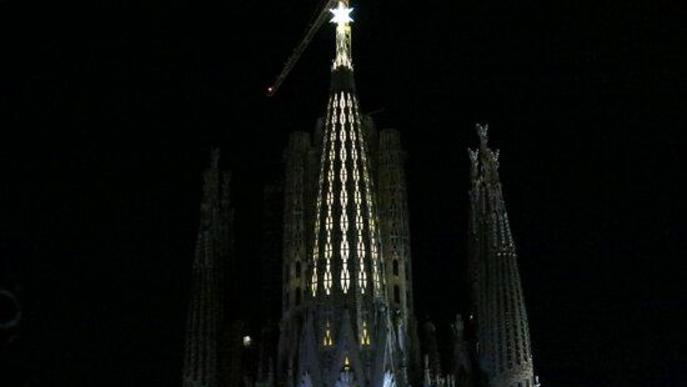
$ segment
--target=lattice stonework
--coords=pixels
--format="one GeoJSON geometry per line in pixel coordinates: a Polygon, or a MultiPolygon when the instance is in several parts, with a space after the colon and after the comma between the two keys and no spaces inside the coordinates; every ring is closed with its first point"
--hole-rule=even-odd
{"type": "Polygon", "coordinates": [[[407,210],[407,192],[403,165],[405,156],[402,149],[399,132],[393,129],[384,129],[379,136],[378,171],[378,196],[380,203],[380,231],[385,262],[388,295],[390,304],[395,310],[402,312],[398,316],[404,319],[404,326],[408,326],[407,316],[412,315],[413,304],[412,300],[410,244],[410,239],[407,210]]]}
{"type": "Polygon", "coordinates": [[[283,307],[284,311],[300,305],[307,286],[306,271],[308,260],[306,245],[306,229],[311,230],[306,226],[305,211],[306,190],[305,186],[306,176],[306,164],[307,154],[310,148],[310,140],[307,134],[301,132],[292,134],[290,138],[286,154],[286,175],[285,188],[283,256],[284,260],[283,272],[284,278],[283,307]]]}
{"type": "MultiPolygon", "coordinates": [[[[341,184],[340,197],[341,213],[340,220],[341,242],[340,246],[341,262],[342,266],[341,271],[341,286],[343,293],[347,293],[350,286],[350,275],[348,267],[349,255],[348,229],[349,225],[348,216],[348,194],[347,183],[348,177],[347,154],[347,128],[346,115],[343,108],[341,108],[339,123],[342,128],[339,132],[340,144],[340,186],[341,184]]],[[[340,101],[340,107],[344,103],[340,101]]]]}
{"type": "Polygon", "coordinates": [[[478,125],[478,133],[480,137],[480,149],[469,152],[472,165],[471,214],[470,224],[472,284],[476,307],[480,362],[488,377],[490,385],[503,386],[534,385],[532,357],[530,346],[528,323],[517,262],[517,256],[511,233],[500,181],[498,174],[498,151],[493,151],[487,147],[487,127],[478,125]]]}
{"type": "MultiPolygon", "coordinates": [[[[336,138],[336,133],[330,130],[330,140],[328,156],[327,189],[326,202],[325,234],[325,249],[324,254],[325,268],[323,284],[327,295],[331,294],[332,282],[332,268],[333,246],[332,240],[333,226],[334,187],[334,178],[336,138]]],[[[336,97],[333,103],[336,104],[336,97]]]]}
{"type": "Polygon", "coordinates": [[[229,184],[230,178],[228,172],[221,173],[218,168],[219,150],[213,150],[211,166],[204,173],[203,198],[201,204],[201,215],[192,270],[192,289],[189,303],[183,371],[183,387],[190,387],[202,385],[215,387],[221,384],[221,369],[220,358],[223,347],[221,329],[225,314],[222,301],[226,284],[222,272],[231,267],[232,251],[233,213],[229,198],[229,184]]]}
{"type": "Polygon", "coordinates": [[[372,274],[375,290],[377,294],[381,294],[380,283],[378,241],[376,222],[376,215],[373,196],[373,185],[368,168],[367,151],[366,143],[362,127],[361,119],[358,110],[357,101],[354,102],[353,108],[358,134],[361,152],[362,165],[366,196],[366,202],[368,213],[368,226],[370,238],[370,259],[372,263],[372,274]]]}
{"type": "MultiPolygon", "coordinates": [[[[312,295],[314,298],[317,294],[319,278],[318,277],[318,262],[320,250],[319,237],[321,224],[319,216],[315,216],[315,236],[313,244],[312,263],[311,290],[312,295]]],[[[322,151],[320,159],[320,167],[318,175],[318,186],[316,198],[316,214],[320,214],[322,207],[322,197],[324,181],[324,174],[326,159],[325,160],[326,153],[322,151]]],[[[331,118],[332,120],[332,111],[331,106],[333,102],[333,97],[330,97],[325,118],[325,122],[328,123],[331,118]]],[[[323,136],[323,149],[327,149],[327,136],[323,136]]]]}
{"type": "Polygon", "coordinates": [[[379,242],[374,199],[374,187],[370,176],[366,142],[361,120],[359,115],[357,98],[349,92],[341,92],[333,95],[330,99],[327,112],[321,164],[315,219],[315,239],[313,243],[313,261],[314,265],[311,282],[311,293],[316,296],[320,273],[317,269],[319,260],[323,261],[324,271],[321,273],[325,296],[339,290],[346,295],[354,284],[358,292],[364,294],[366,290],[368,278],[373,278],[374,285],[379,294],[381,285],[379,242]],[[320,225],[324,223],[324,234],[320,230],[320,225]],[[334,286],[334,278],[338,278],[338,286],[334,286]]]}
{"type": "Polygon", "coordinates": [[[353,128],[355,120],[350,118],[351,131],[350,131],[352,147],[351,148],[351,153],[354,190],[355,216],[355,243],[358,260],[358,287],[361,293],[364,295],[367,283],[367,272],[365,269],[366,251],[364,239],[364,225],[362,209],[362,202],[360,176],[360,169],[358,165],[358,153],[356,145],[358,136],[353,128]]]}
{"type": "MultiPolygon", "coordinates": [[[[332,11],[337,28],[336,56],[333,62],[330,93],[325,114],[315,135],[317,145],[309,154],[305,176],[315,184],[306,187],[305,222],[313,234],[306,233],[308,294],[302,306],[286,311],[282,321],[279,348],[278,372],[284,379],[284,385],[318,386],[335,385],[337,380],[345,380],[347,385],[380,386],[386,372],[402,374],[403,367],[399,347],[404,338],[396,339],[396,327],[391,324],[391,313],[385,291],[385,271],[378,218],[375,186],[376,170],[374,164],[377,160],[367,143],[367,122],[362,119],[354,83],[351,49],[350,9],[347,1],[341,1],[332,11]],[[338,378],[343,366],[348,378],[338,378]]],[[[285,229],[297,233],[296,226],[288,225],[285,229]]]]}

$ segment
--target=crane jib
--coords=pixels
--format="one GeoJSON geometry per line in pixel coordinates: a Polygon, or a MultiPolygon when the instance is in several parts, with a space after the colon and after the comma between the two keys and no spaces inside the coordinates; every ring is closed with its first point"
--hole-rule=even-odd
{"type": "MultiPolygon", "coordinates": [[[[267,92],[267,96],[273,96],[277,91],[301,56],[311,41],[315,34],[325,22],[330,9],[341,0],[322,0],[323,5],[313,22],[309,26],[303,38],[286,61],[284,66],[272,86],[268,87],[267,92]]],[[[348,4],[348,0],[340,1],[346,5],[348,4]]]]}

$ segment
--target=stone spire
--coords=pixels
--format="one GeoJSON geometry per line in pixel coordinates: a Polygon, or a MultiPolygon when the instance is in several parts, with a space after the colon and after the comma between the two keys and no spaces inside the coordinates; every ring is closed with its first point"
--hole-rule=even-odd
{"type": "Polygon", "coordinates": [[[528,324],[517,261],[517,255],[510,228],[498,172],[498,151],[492,151],[487,144],[487,126],[477,125],[477,132],[480,138],[480,146],[478,150],[469,150],[472,186],[470,193],[471,208],[469,241],[471,245],[470,260],[473,293],[477,323],[478,356],[479,366],[489,380],[489,385],[496,387],[529,387],[534,385],[532,357],[528,324]]]}
{"type": "Polygon", "coordinates": [[[413,316],[412,287],[412,275],[409,226],[408,217],[406,180],[403,166],[406,156],[401,144],[400,132],[393,129],[386,129],[381,131],[379,136],[378,167],[381,233],[383,245],[389,302],[407,328],[409,318],[413,316]]]}
{"type": "MultiPolygon", "coordinates": [[[[334,78],[325,116],[317,183],[314,244],[312,255],[311,293],[314,298],[336,294],[352,298],[357,294],[370,294],[384,303],[383,274],[381,270],[381,253],[379,243],[379,225],[371,162],[357,96],[351,84],[336,83],[334,78]]],[[[352,77],[352,65],[350,57],[350,10],[341,1],[332,21],[337,23],[337,53],[332,72],[333,78],[345,74],[352,77]]]]}
{"type": "MultiPolygon", "coordinates": [[[[316,154],[320,157],[315,163],[314,198],[308,203],[300,203],[302,195],[297,186],[289,186],[287,214],[298,215],[310,206],[313,220],[309,238],[299,235],[304,226],[297,220],[285,220],[285,260],[295,264],[285,267],[285,277],[293,284],[285,288],[292,294],[285,303],[280,342],[280,366],[289,379],[287,384],[321,386],[346,385],[369,386],[391,386],[404,383],[398,372],[399,365],[398,344],[391,322],[382,255],[373,166],[365,128],[354,85],[351,52],[350,8],[347,1],[341,1],[332,11],[336,25],[336,55],[333,62],[331,88],[316,154]],[[297,340],[297,351],[290,344],[297,340]],[[292,360],[283,361],[284,356],[291,356],[292,360]],[[302,251],[302,246],[308,246],[307,251],[302,251]]],[[[306,156],[306,139],[300,145],[290,144],[291,154],[298,149],[298,160],[306,156]]],[[[292,176],[305,176],[300,168],[288,167],[288,182],[295,181],[292,176]]]]}
{"type": "Polygon", "coordinates": [[[452,326],[453,340],[453,373],[457,387],[473,387],[473,367],[471,357],[470,345],[466,336],[465,327],[463,317],[459,314],[457,314],[455,322],[452,326]]]}
{"type": "Polygon", "coordinates": [[[231,223],[231,213],[229,199],[229,173],[220,173],[218,166],[219,158],[219,150],[215,149],[212,153],[211,164],[204,174],[204,184],[200,215],[200,222],[192,271],[192,283],[188,315],[183,374],[183,387],[212,387],[221,386],[222,370],[220,366],[221,354],[218,344],[222,341],[224,288],[224,271],[228,263],[231,223]]]}
{"type": "Polygon", "coordinates": [[[402,356],[402,365],[411,375],[418,372],[420,364],[417,325],[414,313],[410,235],[406,181],[404,165],[407,156],[402,146],[400,131],[393,129],[380,130],[377,152],[377,169],[380,227],[382,250],[384,261],[388,300],[392,314],[392,318],[399,342],[402,356]]]}

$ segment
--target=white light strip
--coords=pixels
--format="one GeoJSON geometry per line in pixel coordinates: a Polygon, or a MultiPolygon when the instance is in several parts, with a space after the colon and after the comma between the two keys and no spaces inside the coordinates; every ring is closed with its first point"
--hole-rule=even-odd
{"type": "Polygon", "coordinates": [[[355,120],[352,114],[352,107],[348,104],[349,122],[351,129],[350,135],[351,139],[351,156],[353,168],[354,202],[355,204],[355,223],[356,251],[358,259],[358,266],[357,273],[358,287],[361,293],[364,295],[367,283],[367,275],[365,267],[365,260],[366,252],[363,235],[364,226],[361,207],[362,199],[360,189],[360,174],[358,166],[357,136],[355,129],[355,120]]]}
{"type": "MultiPolygon", "coordinates": [[[[327,211],[325,226],[326,235],[325,248],[325,263],[324,284],[325,292],[327,295],[331,294],[332,282],[331,260],[333,252],[332,245],[332,236],[333,220],[332,213],[334,198],[333,186],[334,184],[334,167],[336,152],[336,138],[335,127],[333,124],[330,128],[329,154],[328,155],[329,166],[327,176],[328,190],[326,199],[327,211]]],[[[333,116],[336,116],[336,107],[339,102],[335,97],[333,104],[334,109],[333,116]]]]}
{"type": "Polygon", "coordinates": [[[348,267],[349,252],[348,235],[348,220],[347,209],[348,203],[347,180],[348,180],[346,143],[347,139],[346,128],[346,116],[344,113],[343,97],[340,101],[340,127],[339,138],[341,143],[340,156],[341,165],[340,174],[340,179],[341,187],[340,196],[341,214],[340,218],[341,242],[340,249],[342,264],[341,274],[340,275],[341,287],[344,294],[348,292],[350,285],[350,273],[348,267]]]}
{"type": "MultiPolygon", "coordinates": [[[[320,216],[322,200],[321,200],[323,189],[323,178],[325,158],[325,152],[323,151],[320,158],[320,168],[318,180],[318,192],[316,200],[315,227],[315,232],[313,252],[312,257],[313,271],[311,281],[311,292],[313,297],[316,297],[318,286],[318,269],[319,247],[319,237],[321,224],[320,220],[320,216]]],[[[330,97],[330,101],[328,106],[324,124],[325,128],[331,115],[331,107],[334,98],[330,97]]],[[[327,145],[327,136],[323,136],[323,144],[322,149],[326,149],[327,145]]]]}
{"type": "MultiPolygon", "coordinates": [[[[373,273],[373,282],[378,295],[380,288],[380,281],[378,264],[377,235],[374,206],[372,195],[372,185],[368,171],[367,151],[364,136],[362,132],[362,123],[358,112],[357,99],[353,98],[352,103],[354,110],[354,115],[359,130],[358,134],[361,151],[361,155],[363,170],[363,178],[365,183],[366,193],[366,198],[368,213],[368,221],[370,236],[370,251],[373,273]]],[[[348,99],[351,100],[350,94],[348,94],[348,99]]]]}

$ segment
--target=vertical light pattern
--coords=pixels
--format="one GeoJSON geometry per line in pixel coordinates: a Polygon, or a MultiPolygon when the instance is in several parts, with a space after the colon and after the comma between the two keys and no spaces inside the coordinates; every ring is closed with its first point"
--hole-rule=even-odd
{"type": "Polygon", "coordinates": [[[361,150],[361,156],[363,171],[363,177],[365,185],[367,210],[368,214],[368,225],[370,236],[370,256],[372,267],[372,273],[375,290],[379,295],[380,287],[380,277],[378,263],[379,259],[377,245],[377,234],[375,218],[376,214],[374,210],[374,205],[372,197],[372,185],[369,174],[368,169],[367,151],[365,143],[364,135],[362,131],[362,124],[358,110],[357,101],[352,99],[349,93],[347,99],[354,109],[354,116],[357,121],[358,133],[358,137],[361,150]]]}
{"type": "MultiPolygon", "coordinates": [[[[319,213],[321,213],[323,185],[324,181],[323,177],[325,162],[325,154],[323,151],[320,157],[320,168],[318,176],[318,190],[316,198],[315,227],[315,234],[312,258],[313,271],[311,281],[311,292],[313,297],[315,297],[317,293],[319,279],[318,275],[319,245],[319,237],[321,225],[319,213]]],[[[333,100],[331,96],[327,107],[327,111],[324,124],[327,125],[329,120],[331,117],[331,107],[333,100]]],[[[323,144],[322,149],[326,149],[327,145],[327,136],[323,136],[323,144]]]]}
{"type": "Polygon", "coordinates": [[[348,105],[348,113],[349,117],[348,121],[350,125],[351,149],[352,168],[354,191],[355,217],[355,225],[356,251],[358,259],[358,267],[357,274],[358,286],[360,293],[364,294],[367,286],[367,273],[365,267],[366,250],[363,235],[364,226],[361,206],[362,202],[362,198],[360,190],[360,173],[358,165],[357,138],[355,127],[355,119],[352,112],[352,106],[348,105]]]}
{"type": "MultiPolygon", "coordinates": [[[[318,267],[319,245],[319,238],[316,236],[319,235],[320,229],[320,220],[319,216],[315,216],[315,237],[313,249],[312,260],[313,269],[311,281],[311,292],[313,297],[315,297],[317,293],[318,285],[318,267]]],[[[321,207],[321,196],[323,179],[320,175],[319,180],[320,189],[318,190],[318,194],[316,204],[316,213],[319,214],[321,207]]]]}
{"type": "MultiPolygon", "coordinates": [[[[324,284],[325,292],[327,295],[331,294],[332,282],[332,257],[333,253],[332,240],[333,218],[332,214],[334,201],[334,193],[333,189],[334,183],[335,146],[336,138],[335,131],[330,131],[330,139],[328,159],[328,163],[329,165],[327,175],[328,190],[326,199],[327,213],[325,223],[325,262],[324,284]]],[[[336,106],[337,102],[336,97],[332,105],[336,106]]]]}
{"type": "Polygon", "coordinates": [[[311,284],[311,293],[316,296],[320,280],[326,295],[333,294],[335,275],[343,295],[351,291],[352,273],[356,275],[357,286],[361,295],[366,293],[368,278],[372,278],[375,294],[381,297],[383,284],[379,248],[379,233],[376,215],[373,183],[370,174],[370,165],[368,160],[365,134],[359,114],[356,97],[351,92],[338,92],[333,94],[329,101],[327,115],[325,120],[326,128],[323,138],[323,150],[321,159],[318,195],[316,202],[315,237],[313,252],[314,269],[311,284]],[[322,225],[324,229],[323,235],[320,235],[322,225]],[[353,250],[351,243],[356,246],[353,250]]]}
{"type": "Polygon", "coordinates": [[[347,138],[345,127],[346,127],[346,117],[344,109],[344,99],[341,98],[339,104],[340,110],[339,123],[341,127],[339,139],[341,147],[340,154],[341,167],[339,176],[341,185],[340,197],[341,213],[340,218],[341,240],[340,249],[342,264],[340,279],[343,293],[346,294],[350,286],[350,273],[348,267],[349,254],[348,233],[348,217],[347,213],[348,201],[347,181],[348,177],[346,144],[347,138]]]}

